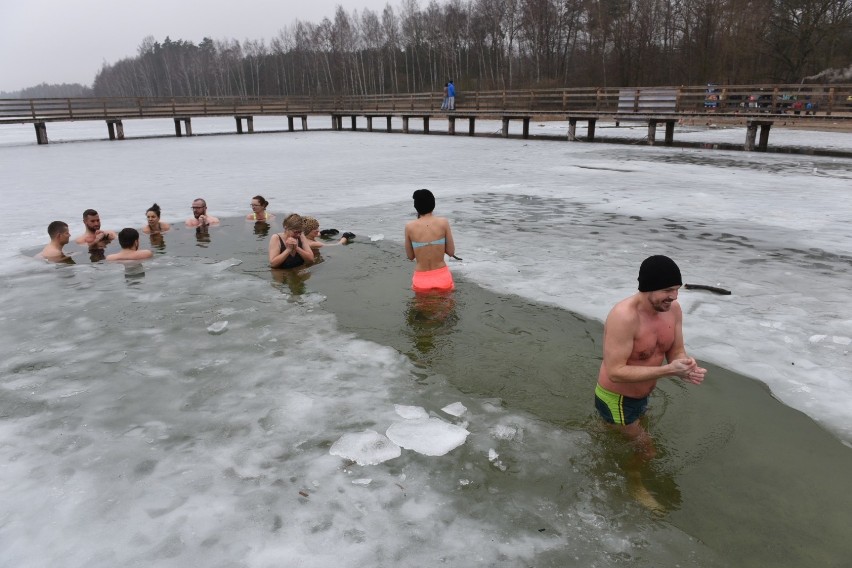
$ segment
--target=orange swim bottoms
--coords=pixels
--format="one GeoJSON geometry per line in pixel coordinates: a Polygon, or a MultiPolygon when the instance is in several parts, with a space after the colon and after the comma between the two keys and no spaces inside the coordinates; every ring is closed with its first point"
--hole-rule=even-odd
{"type": "Polygon", "coordinates": [[[444,267],[433,270],[425,271],[415,271],[412,280],[412,289],[416,292],[424,292],[434,290],[448,291],[454,289],[454,282],[449,267],[445,265],[444,267]]]}

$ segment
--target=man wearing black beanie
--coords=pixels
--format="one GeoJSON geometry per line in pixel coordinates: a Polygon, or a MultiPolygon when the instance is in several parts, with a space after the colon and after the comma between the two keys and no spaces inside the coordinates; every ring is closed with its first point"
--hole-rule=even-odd
{"type": "Polygon", "coordinates": [[[595,391],[595,406],[604,420],[617,428],[636,445],[636,453],[644,459],[654,458],[655,449],[650,436],[639,421],[647,409],[648,400],[659,379],[665,377],[677,377],[686,382],[697,385],[703,381],[706,370],[698,366],[697,362],[686,354],[682,334],[682,311],[677,299],[682,282],[680,270],[673,260],[665,256],[657,255],[646,258],[640,266],[638,292],[615,305],[606,319],[603,342],[603,358],[595,391]]]}

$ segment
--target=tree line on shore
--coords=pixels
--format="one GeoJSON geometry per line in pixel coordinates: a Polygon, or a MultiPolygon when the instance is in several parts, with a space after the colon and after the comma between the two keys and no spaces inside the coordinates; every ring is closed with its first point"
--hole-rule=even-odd
{"type": "Polygon", "coordinates": [[[339,5],[333,17],[316,23],[296,21],[270,40],[214,40],[208,37],[198,42],[147,37],[140,43],[137,55],[101,67],[90,90],[94,96],[272,96],[370,94],[439,91],[450,78],[463,90],[481,90],[562,87],[775,83],[852,80],[852,3],[848,0],[450,0],[441,4],[433,0],[422,9],[416,0],[403,0],[397,9],[389,4],[379,13],[367,9],[348,13],[339,5]]]}

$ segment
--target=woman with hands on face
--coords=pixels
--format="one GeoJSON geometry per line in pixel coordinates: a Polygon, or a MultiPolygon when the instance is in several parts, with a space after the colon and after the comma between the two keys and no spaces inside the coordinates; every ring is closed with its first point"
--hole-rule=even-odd
{"type": "Polygon", "coordinates": [[[268,247],[269,263],[271,268],[294,268],[314,261],[315,256],[303,233],[303,218],[299,215],[294,213],[287,216],[283,222],[284,231],[271,236],[268,247]]]}

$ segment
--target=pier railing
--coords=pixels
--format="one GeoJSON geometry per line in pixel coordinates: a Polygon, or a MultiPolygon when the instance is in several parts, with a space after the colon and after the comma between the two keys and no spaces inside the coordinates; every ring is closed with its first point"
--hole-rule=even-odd
{"type": "MultiPolygon", "coordinates": [[[[456,98],[456,112],[487,114],[513,113],[565,115],[590,113],[599,115],[660,114],[776,115],[797,114],[802,117],[852,116],[852,84],[817,85],[779,84],[775,85],[693,86],[633,88],[578,88],[460,92],[456,98]]],[[[140,118],[172,118],[214,116],[310,115],[361,112],[398,114],[441,111],[442,93],[427,92],[410,94],[270,97],[74,98],[0,99],[0,123],[20,123],[87,120],[118,120],[140,118]]]]}

